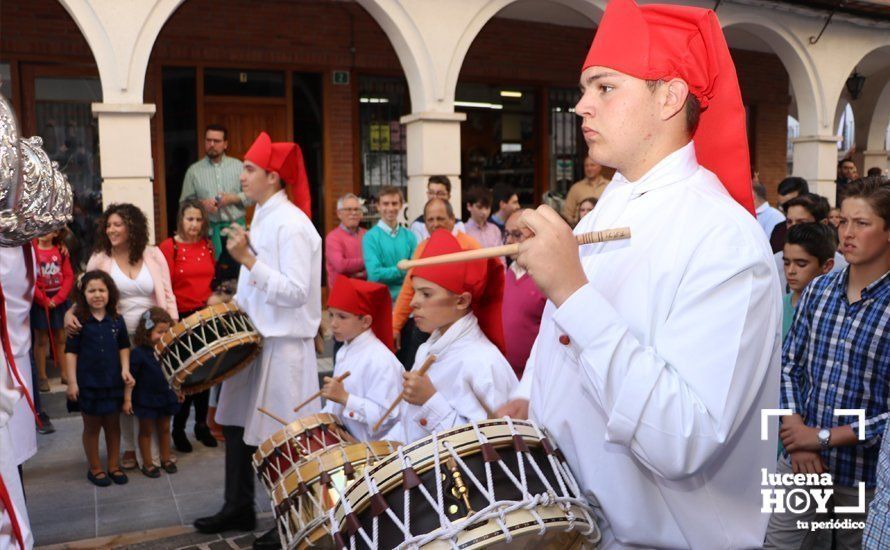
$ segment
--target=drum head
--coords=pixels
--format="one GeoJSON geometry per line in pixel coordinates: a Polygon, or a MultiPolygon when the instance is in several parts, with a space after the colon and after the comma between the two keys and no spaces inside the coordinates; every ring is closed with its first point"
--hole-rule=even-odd
{"type": "Polygon", "coordinates": [[[247,341],[230,341],[214,349],[200,360],[180,382],[180,387],[184,394],[196,393],[217,384],[222,380],[238,372],[238,368],[254,359],[261,349],[259,342],[252,339],[244,339],[247,341]]]}

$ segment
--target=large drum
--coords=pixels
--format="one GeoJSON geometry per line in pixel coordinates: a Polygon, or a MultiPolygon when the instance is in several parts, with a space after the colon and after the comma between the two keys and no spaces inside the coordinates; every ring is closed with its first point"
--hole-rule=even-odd
{"type": "Polygon", "coordinates": [[[253,456],[253,467],[271,495],[279,481],[305,458],[332,445],[354,443],[356,441],[340,423],[336,416],[328,413],[317,413],[290,423],[266,440],[258,447],[253,456]]]}
{"type": "Polygon", "coordinates": [[[272,492],[272,504],[283,547],[290,549],[317,547],[328,549],[334,548],[334,540],[331,535],[328,511],[336,505],[341,495],[351,483],[360,478],[365,469],[372,466],[395,451],[400,443],[388,441],[372,441],[331,446],[306,458],[295,468],[288,472],[272,492]]]}
{"type": "Polygon", "coordinates": [[[561,549],[594,547],[601,539],[592,508],[582,496],[564,458],[535,423],[504,418],[482,421],[437,434],[402,448],[365,472],[363,476],[347,488],[330,517],[336,547],[384,549],[395,548],[548,548],[561,549]]]}
{"type": "Polygon", "coordinates": [[[162,337],[155,350],[167,379],[172,389],[187,394],[197,393],[213,386],[243,369],[261,351],[262,339],[247,315],[233,303],[221,303],[198,311],[171,327],[162,337]]]}

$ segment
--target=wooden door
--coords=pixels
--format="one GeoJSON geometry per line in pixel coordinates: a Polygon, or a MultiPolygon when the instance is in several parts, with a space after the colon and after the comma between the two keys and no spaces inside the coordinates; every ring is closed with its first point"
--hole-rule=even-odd
{"type": "MultiPolygon", "coordinates": [[[[211,124],[221,124],[228,129],[228,149],[226,154],[231,157],[241,159],[262,130],[267,132],[273,141],[288,141],[288,110],[285,102],[250,99],[246,98],[218,98],[206,97],[204,104],[204,116],[205,126],[211,124]]],[[[254,208],[249,206],[246,216],[249,224],[251,220],[254,208]]],[[[203,135],[201,135],[201,150],[203,150],[203,135]]]]}

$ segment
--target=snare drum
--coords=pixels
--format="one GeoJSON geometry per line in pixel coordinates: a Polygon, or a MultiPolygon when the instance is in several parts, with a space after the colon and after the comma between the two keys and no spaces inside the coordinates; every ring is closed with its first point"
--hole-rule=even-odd
{"type": "Polygon", "coordinates": [[[155,352],[161,364],[165,376],[173,390],[187,395],[200,392],[239,372],[261,351],[262,338],[247,315],[233,303],[221,303],[198,311],[170,328],[155,347],[155,352]]]}
{"type": "Polygon", "coordinates": [[[288,473],[304,458],[331,445],[354,443],[355,440],[340,423],[336,416],[326,413],[318,413],[294,421],[275,433],[258,447],[253,456],[253,464],[255,471],[270,493],[274,491],[280,479],[288,473]]]}
{"type": "Polygon", "coordinates": [[[534,423],[503,418],[477,422],[437,434],[400,449],[371,468],[365,470],[364,475],[346,489],[332,514],[331,525],[335,547],[384,549],[393,548],[560,548],[594,547],[601,539],[591,505],[583,498],[567,464],[548,438],[534,423]]]}
{"type": "Polygon", "coordinates": [[[372,466],[396,450],[400,443],[388,441],[373,441],[331,446],[304,459],[282,479],[272,492],[272,505],[283,547],[291,549],[312,547],[333,548],[328,511],[336,505],[347,486],[360,477],[363,470],[372,466]]]}

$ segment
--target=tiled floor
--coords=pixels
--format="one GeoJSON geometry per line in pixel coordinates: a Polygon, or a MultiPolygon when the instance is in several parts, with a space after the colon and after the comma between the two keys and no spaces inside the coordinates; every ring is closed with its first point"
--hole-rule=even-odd
{"type": "MultiPolygon", "coordinates": [[[[126,485],[97,488],[86,480],[86,464],[80,447],[81,421],[77,416],[55,419],[56,433],[39,436],[39,452],[25,467],[25,486],[32,529],[38,546],[177,525],[190,525],[197,518],[217,512],[223,503],[224,450],[222,446],[212,449],[196,443],[194,453],[178,455],[179,472],[172,475],[164,474],[158,479],[147,478],[137,471],[127,472],[130,480],[126,485]]],[[[257,511],[270,512],[270,506],[265,488],[256,483],[257,511]]]]}
{"type": "MultiPolygon", "coordinates": [[[[224,479],[224,447],[208,448],[192,440],[195,449],[191,454],[177,454],[179,472],[170,476],[164,472],[159,480],[147,478],[137,470],[127,471],[130,481],[127,485],[98,488],[86,480],[87,467],[81,444],[82,422],[79,416],[64,416],[64,393],[41,395],[56,429],[54,434],[38,435],[38,453],[24,466],[24,482],[31,525],[37,546],[51,545],[56,548],[80,548],[95,547],[88,542],[82,545],[61,544],[111,535],[132,534],[154,529],[191,525],[196,518],[216,513],[222,507],[224,479]]],[[[164,542],[159,541],[122,545],[128,548],[230,548],[249,547],[251,539],[243,533],[228,533],[221,536],[205,536],[186,530],[164,542]]],[[[265,489],[257,481],[256,490],[256,504],[263,521],[257,526],[260,534],[272,526],[269,498],[265,489]]],[[[319,376],[332,371],[328,344],[327,357],[319,358],[319,376]]],[[[123,546],[104,541],[101,546],[105,548],[123,546]]],[[[192,437],[190,424],[188,434],[192,437]]]]}

